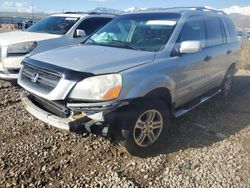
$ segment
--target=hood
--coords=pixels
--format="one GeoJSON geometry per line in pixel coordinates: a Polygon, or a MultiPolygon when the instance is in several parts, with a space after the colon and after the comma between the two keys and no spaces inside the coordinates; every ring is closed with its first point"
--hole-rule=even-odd
{"type": "Polygon", "coordinates": [[[155,52],[139,51],[121,48],[101,46],[81,45],[73,46],[56,49],[32,56],[31,59],[44,62],[50,64],[69,69],[76,71],[93,73],[94,74],[102,74],[119,72],[123,70],[127,69],[147,63],[153,62],[155,56],[155,52]]]}
{"type": "Polygon", "coordinates": [[[6,46],[12,44],[26,42],[33,41],[37,41],[49,39],[58,38],[62,36],[60,35],[55,35],[44,33],[39,33],[23,31],[14,31],[12,32],[0,33],[0,45],[2,46],[6,46]]]}

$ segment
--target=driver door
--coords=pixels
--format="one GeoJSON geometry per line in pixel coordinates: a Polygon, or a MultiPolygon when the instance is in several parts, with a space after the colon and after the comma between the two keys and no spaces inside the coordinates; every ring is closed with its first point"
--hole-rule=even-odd
{"type": "Polygon", "coordinates": [[[176,48],[179,49],[182,42],[187,41],[200,41],[201,45],[201,51],[197,52],[198,53],[180,54],[176,55],[175,64],[176,70],[175,68],[175,73],[174,77],[176,84],[176,97],[178,101],[176,105],[179,106],[184,104],[198,97],[204,93],[205,89],[204,87],[206,82],[206,77],[204,73],[204,63],[205,53],[203,48],[205,47],[205,26],[203,18],[199,16],[192,16],[185,23],[176,43],[176,48]]]}

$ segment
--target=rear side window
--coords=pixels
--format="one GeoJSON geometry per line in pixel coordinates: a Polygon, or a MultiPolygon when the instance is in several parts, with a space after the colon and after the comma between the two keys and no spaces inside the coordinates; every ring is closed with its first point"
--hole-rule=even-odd
{"type": "Polygon", "coordinates": [[[183,28],[180,34],[178,39],[177,44],[182,42],[185,41],[200,41],[202,45],[202,47],[205,47],[205,31],[204,20],[200,17],[199,17],[193,16],[195,17],[190,17],[187,21],[183,27],[183,28]]]}
{"type": "Polygon", "coordinates": [[[228,32],[228,41],[231,42],[236,42],[238,41],[237,37],[237,33],[234,25],[231,19],[226,17],[224,19],[224,24],[225,22],[226,29],[228,32]]]}
{"type": "Polygon", "coordinates": [[[218,17],[214,17],[210,16],[212,17],[207,17],[205,18],[206,32],[206,47],[208,47],[220,45],[225,43],[225,37],[223,32],[224,32],[222,27],[220,19],[218,17]]]}
{"type": "Polygon", "coordinates": [[[87,36],[91,35],[93,33],[106,24],[112,20],[111,18],[89,18],[84,20],[83,21],[80,25],[79,25],[77,29],[79,29],[84,30],[87,36]]]}

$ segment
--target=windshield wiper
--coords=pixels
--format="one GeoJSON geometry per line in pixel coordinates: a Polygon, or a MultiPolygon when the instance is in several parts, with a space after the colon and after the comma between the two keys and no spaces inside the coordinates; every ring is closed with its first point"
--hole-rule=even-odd
{"type": "Polygon", "coordinates": [[[113,44],[117,46],[129,49],[137,50],[134,48],[126,42],[115,40],[111,40],[107,42],[112,45],[113,44]]]}
{"type": "Polygon", "coordinates": [[[85,44],[96,44],[96,43],[93,39],[89,38],[87,39],[81,43],[85,44]]]}

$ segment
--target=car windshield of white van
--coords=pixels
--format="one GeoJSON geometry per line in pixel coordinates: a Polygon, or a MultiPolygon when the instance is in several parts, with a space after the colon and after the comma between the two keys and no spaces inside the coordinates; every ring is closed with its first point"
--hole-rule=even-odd
{"type": "Polygon", "coordinates": [[[53,16],[46,18],[35,24],[26,30],[26,31],[30,32],[45,33],[51,34],[62,35],[66,34],[79,19],[80,18],[70,17],[66,17],[53,16]]]}
{"type": "Polygon", "coordinates": [[[166,45],[170,38],[181,15],[174,13],[143,13],[139,14],[125,15],[119,17],[115,19],[98,31],[84,43],[87,45],[99,45],[115,47],[132,49],[136,50],[151,51],[158,51],[162,49],[166,45]]]}

